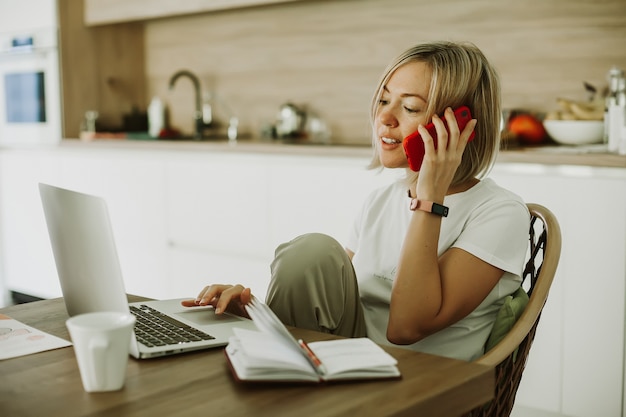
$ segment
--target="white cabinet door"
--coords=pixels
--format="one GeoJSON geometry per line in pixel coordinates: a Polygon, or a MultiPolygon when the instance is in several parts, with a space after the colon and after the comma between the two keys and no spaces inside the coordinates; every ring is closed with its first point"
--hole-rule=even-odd
{"type": "Polygon", "coordinates": [[[204,250],[215,254],[253,256],[263,256],[268,246],[268,193],[267,166],[262,157],[252,155],[220,153],[204,153],[199,155],[187,154],[180,158],[174,158],[168,161],[166,175],[166,207],[168,235],[172,246],[204,250]]]}
{"type": "Polygon", "coordinates": [[[3,274],[8,289],[43,298],[60,297],[61,293],[37,185],[42,182],[100,196],[106,199],[108,206],[127,292],[153,297],[167,292],[158,288],[167,284],[165,274],[167,241],[165,237],[164,224],[163,165],[160,161],[138,153],[108,152],[65,152],[57,149],[39,152],[31,150],[2,152],[1,177],[2,184],[1,195],[3,274]]]}
{"type": "Polygon", "coordinates": [[[56,182],[59,177],[59,165],[57,159],[51,157],[46,153],[30,151],[3,151],[0,157],[0,230],[2,242],[2,257],[1,261],[3,279],[8,290],[43,298],[61,297],[61,291],[56,272],[56,268],[52,254],[38,189],[38,182],[56,182]]]}
{"type": "Polygon", "coordinates": [[[560,223],[562,234],[562,253],[556,276],[548,298],[518,394],[516,404],[577,417],[596,415],[611,417],[621,415],[623,381],[625,281],[624,255],[626,251],[626,181],[623,170],[596,169],[587,167],[551,167],[532,165],[502,164],[494,169],[492,176],[498,183],[518,193],[527,201],[544,205],[554,212],[560,223]]]}
{"type": "Polygon", "coordinates": [[[399,172],[392,170],[386,170],[382,172],[367,170],[368,160],[359,158],[323,158],[291,157],[278,159],[272,164],[270,174],[270,202],[271,242],[274,247],[305,233],[316,232],[328,234],[344,245],[357,212],[367,196],[373,189],[389,183],[399,176],[399,172]]]}
{"type": "Polygon", "coordinates": [[[269,265],[274,254],[269,243],[270,228],[268,210],[268,159],[262,156],[222,153],[204,153],[195,155],[191,154],[177,155],[168,160],[165,186],[167,198],[166,203],[166,223],[168,238],[168,274],[170,282],[170,293],[182,297],[194,297],[205,285],[218,283],[231,284],[239,283],[251,287],[256,295],[264,298],[269,274],[269,265]]]}
{"type": "Polygon", "coordinates": [[[61,166],[61,177],[58,185],[77,191],[100,196],[106,200],[109,211],[121,267],[127,292],[148,297],[159,298],[167,294],[166,258],[167,244],[165,221],[164,164],[159,153],[141,152],[129,152],[100,150],[96,152],[66,152],[57,156],[61,166]]]}
{"type": "Polygon", "coordinates": [[[565,316],[563,333],[565,350],[563,356],[563,414],[579,417],[596,416],[621,416],[624,362],[624,331],[626,270],[625,266],[626,244],[626,179],[606,178],[581,178],[571,182],[563,192],[571,195],[569,217],[567,221],[567,244],[564,248],[569,275],[564,278],[565,284],[564,310],[565,316]]]}

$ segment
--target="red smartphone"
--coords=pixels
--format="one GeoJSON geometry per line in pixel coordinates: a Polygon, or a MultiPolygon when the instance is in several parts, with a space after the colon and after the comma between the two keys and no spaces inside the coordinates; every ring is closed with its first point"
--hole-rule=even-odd
{"type": "MultiPolygon", "coordinates": [[[[425,153],[424,143],[418,130],[412,134],[406,137],[403,141],[403,145],[408,161],[410,169],[416,172],[420,170],[425,153]]],[[[460,131],[464,129],[467,124],[472,118],[470,110],[467,106],[461,106],[454,110],[455,117],[460,131]]],[[[437,143],[436,128],[432,122],[425,126],[429,133],[434,139],[435,150],[437,147],[437,143]]],[[[475,132],[474,130],[469,138],[468,142],[474,140],[475,132]]],[[[447,121],[442,116],[442,120],[447,129],[447,121]]]]}

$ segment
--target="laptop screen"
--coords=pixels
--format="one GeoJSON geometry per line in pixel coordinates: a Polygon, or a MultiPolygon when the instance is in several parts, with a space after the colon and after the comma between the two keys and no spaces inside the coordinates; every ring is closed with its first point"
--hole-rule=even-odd
{"type": "Polygon", "coordinates": [[[117,311],[128,312],[129,308],[113,234],[110,223],[106,202],[102,198],[40,183],[39,188],[58,275],[68,314],[72,316],[83,313],[99,311],[117,311]]]}

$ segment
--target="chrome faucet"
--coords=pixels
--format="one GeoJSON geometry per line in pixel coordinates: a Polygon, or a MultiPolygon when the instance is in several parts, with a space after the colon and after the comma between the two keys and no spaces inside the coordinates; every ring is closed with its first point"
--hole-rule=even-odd
{"type": "Polygon", "coordinates": [[[181,77],[188,77],[193,83],[195,94],[195,103],[194,122],[195,128],[194,139],[202,139],[204,128],[210,126],[212,121],[210,104],[206,103],[203,107],[200,82],[197,76],[188,70],[179,70],[170,78],[169,89],[172,90],[177,80],[181,77]],[[203,117],[205,112],[207,117],[203,117]]]}

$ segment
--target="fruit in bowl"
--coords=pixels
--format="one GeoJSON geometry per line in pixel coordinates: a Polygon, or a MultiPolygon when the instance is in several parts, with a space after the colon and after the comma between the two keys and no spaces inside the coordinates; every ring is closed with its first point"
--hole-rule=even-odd
{"type": "Polygon", "coordinates": [[[514,135],[521,144],[528,145],[538,145],[544,142],[546,138],[546,131],[539,118],[529,113],[520,113],[512,116],[511,117],[508,123],[508,131],[514,135]]]}
{"type": "Polygon", "coordinates": [[[604,134],[604,99],[601,97],[597,97],[589,101],[578,101],[561,98],[557,99],[559,110],[548,113],[545,118],[543,124],[549,136],[555,141],[560,144],[569,145],[582,145],[593,144],[602,142],[604,134]]]}
{"type": "Polygon", "coordinates": [[[548,135],[555,141],[560,144],[567,145],[582,145],[593,144],[602,142],[604,134],[604,121],[600,120],[564,120],[546,119],[543,123],[548,135]]]}

